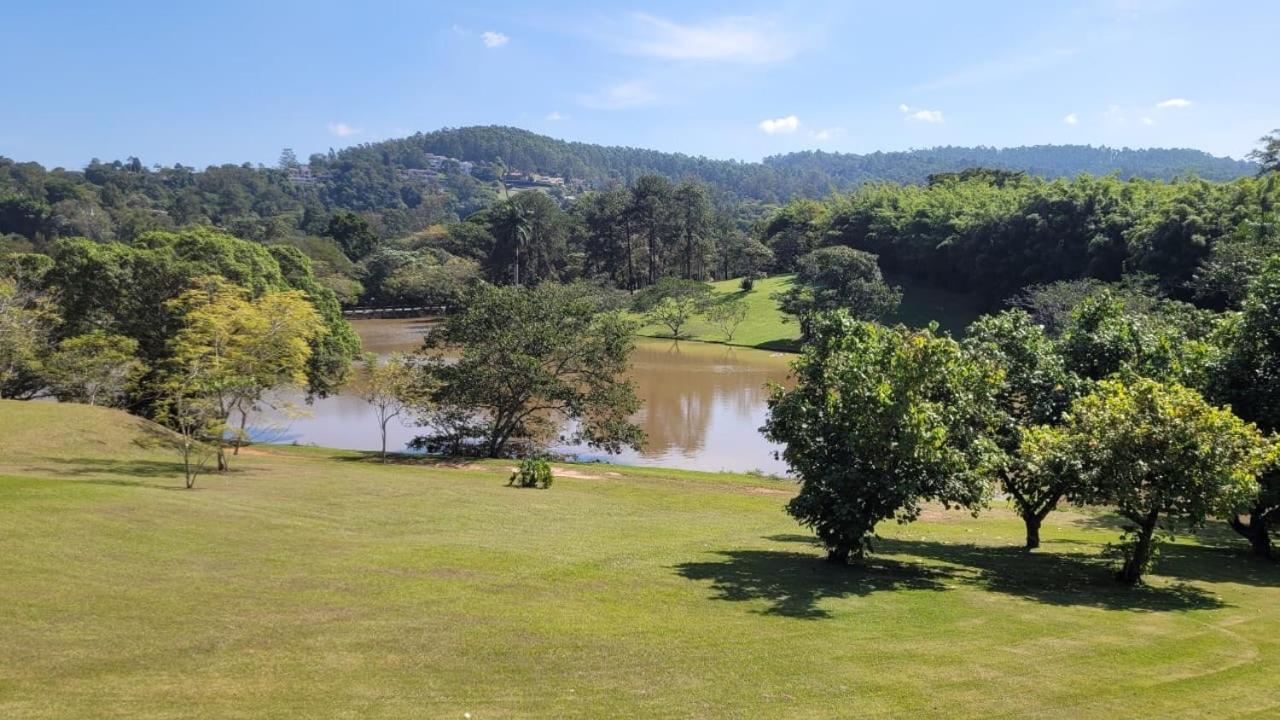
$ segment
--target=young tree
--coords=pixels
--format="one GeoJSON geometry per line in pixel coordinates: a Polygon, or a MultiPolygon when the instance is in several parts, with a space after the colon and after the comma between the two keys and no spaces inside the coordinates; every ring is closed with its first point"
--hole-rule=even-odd
{"type": "Polygon", "coordinates": [[[800,493],[787,506],[791,515],[814,530],[827,549],[829,561],[845,564],[851,554],[861,558],[869,550],[876,524],[891,517],[907,523],[919,516],[922,501],[934,501],[975,510],[987,502],[991,486],[983,469],[992,450],[988,436],[992,422],[989,410],[997,375],[987,364],[975,362],[964,354],[957,343],[931,329],[920,331],[888,328],[856,320],[844,310],[813,316],[809,342],[791,371],[797,382],[791,391],[775,385],[769,402],[770,415],[763,429],[768,438],[786,446],[781,455],[801,481],[800,493]]]}
{"type": "Polygon", "coordinates": [[[1041,427],[1028,432],[1023,450],[1032,465],[1065,475],[1072,501],[1114,506],[1119,514],[1131,522],[1122,545],[1123,563],[1117,579],[1136,584],[1149,566],[1154,553],[1157,531],[1199,526],[1211,514],[1230,516],[1251,504],[1258,491],[1257,477],[1269,460],[1271,448],[1255,427],[1245,423],[1225,408],[1214,408],[1191,389],[1140,378],[1128,383],[1115,380],[1101,381],[1093,393],[1074,402],[1061,428],[1041,427]]]}
{"type": "Polygon", "coordinates": [[[148,368],[137,357],[138,343],[132,338],[95,331],[90,333],[62,340],[48,361],[45,373],[51,388],[59,400],[85,403],[89,405],[117,405],[141,378],[148,368]]]}
{"type": "Polygon", "coordinates": [[[221,443],[226,431],[225,417],[206,373],[207,367],[197,362],[177,369],[164,376],[153,389],[158,398],[156,405],[158,421],[176,431],[179,436],[176,446],[183,462],[185,487],[192,490],[210,460],[220,453],[221,443]]]}
{"type": "Polygon", "coordinates": [[[695,298],[687,296],[679,297],[665,297],[648,313],[648,318],[652,323],[664,325],[671,331],[671,337],[678,338],[682,337],[681,331],[700,311],[701,305],[695,298]]]}
{"type": "Polygon", "coordinates": [[[726,342],[731,342],[739,327],[747,318],[749,311],[747,303],[739,297],[712,304],[706,313],[707,319],[719,328],[726,335],[726,342]]]}
{"type": "Polygon", "coordinates": [[[355,379],[355,385],[361,398],[373,407],[379,426],[381,437],[381,460],[385,464],[387,456],[387,427],[391,420],[406,415],[418,402],[419,378],[414,367],[407,357],[398,353],[388,356],[385,360],[372,353],[367,353],[355,379]]]}
{"type": "Polygon", "coordinates": [[[533,288],[501,288],[485,285],[477,287],[461,312],[451,316],[427,337],[425,349],[428,379],[434,385],[429,398],[436,407],[464,410],[484,425],[485,452],[492,457],[501,456],[512,437],[535,439],[549,434],[562,419],[573,424],[573,439],[610,452],[640,445],[644,434],[629,418],[640,407],[631,382],[624,377],[633,345],[632,325],[617,312],[601,312],[596,296],[577,287],[546,284],[533,288]]]}
{"type": "Polygon", "coordinates": [[[993,397],[998,420],[993,437],[998,452],[992,456],[992,466],[998,479],[1024,521],[1027,549],[1039,548],[1041,523],[1070,489],[1068,478],[1060,474],[1040,472],[1027,465],[1020,449],[1024,430],[1037,425],[1057,424],[1070,404],[1085,389],[1085,383],[1067,369],[1053,342],[1025,311],[1010,310],[998,314],[981,317],[967,329],[964,347],[970,355],[1001,370],[999,383],[993,397]]]}
{"type": "Polygon", "coordinates": [[[1261,173],[1280,172],[1280,129],[1276,129],[1269,134],[1259,139],[1260,147],[1249,154],[1249,159],[1261,165],[1261,173]]]}
{"type": "MultiPolygon", "coordinates": [[[[218,277],[199,278],[200,287],[185,292],[172,302],[183,323],[171,341],[173,365],[178,373],[192,373],[198,367],[201,380],[199,387],[219,409],[224,427],[230,428],[233,414],[239,414],[239,428],[231,433],[231,441],[236,454],[244,439],[248,413],[254,411],[268,390],[305,384],[307,364],[311,354],[311,343],[325,328],[319,316],[300,291],[271,292],[251,300],[246,291],[218,277]]],[[[223,471],[229,468],[224,442],[218,442],[218,470],[223,471]]]]}

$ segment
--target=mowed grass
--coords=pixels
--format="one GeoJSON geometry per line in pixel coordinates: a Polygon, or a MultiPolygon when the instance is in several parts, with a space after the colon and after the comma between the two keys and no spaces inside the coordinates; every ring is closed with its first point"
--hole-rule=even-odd
{"type": "Polygon", "coordinates": [[[175,456],[147,445],[156,435],[145,422],[105,409],[0,401],[0,718],[452,718],[603,717],[812,718],[969,718],[1276,717],[1280,712],[1280,571],[1244,557],[1242,544],[1217,529],[1167,547],[1147,588],[1115,586],[1097,553],[1118,531],[1106,514],[1056,513],[1047,521],[1044,551],[1020,551],[1021,523],[1001,508],[978,517],[932,509],[911,526],[888,525],[868,568],[832,568],[783,510],[792,485],[762,478],[599,466],[563,466],[547,491],[506,488],[507,463],[380,465],[361,453],[268,446],[251,448],[228,475],[202,478],[196,490],[183,490],[175,456]]]}
{"type": "MultiPolygon", "coordinates": [[[[730,342],[723,331],[701,316],[688,323],[684,339],[704,342],[720,343],[778,351],[799,351],[799,322],[779,310],[775,296],[791,287],[794,275],[782,275],[759,280],[751,292],[741,291],[739,279],[713,282],[713,302],[723,302],[740,298],[748,304],[748,315],[730,342]]],[[[938,322],[939,329],[959,339],[967,326],[982,313],[983,309],[979,301],[973,297],[929,285],[906,276],[888,278],[889,283],[903,289],[902,302],[894,316],[886,319],[888,323],[901,323],[911,327],[925,327],[931,322],[938,322]]],[[[670,338],[670,329],[660,324],[646,324],[636,333],[647,337],[670,338]]]]}

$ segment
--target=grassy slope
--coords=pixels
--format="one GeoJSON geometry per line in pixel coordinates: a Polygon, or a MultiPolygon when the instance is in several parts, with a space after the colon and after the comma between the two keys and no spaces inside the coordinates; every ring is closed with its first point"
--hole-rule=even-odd
{"type": "MultiPolygon", "coordinates": [[[[744,298],[749,306],[748,318],[739,328],[730,344],[765,349],[794,351],[799,334],[799,325],[779,310],[773,296],[791,286],[793,275],[783,275],[760,280],[751,293],[741,292],[737,279],[712,283],[718,299],[744,298]]],[[[922,327],[936,320],[941,329],[959,337],[967,325],[980,314],[979,305],[973,298],[918,282],[904,276],[890,279],[890,283],[903,288],[903,301],[895,317],[889,320],[915,327],[922,327]]],[[[725,334],[700,316],[689,324],[687,339],[706,342],[725,343],[725,334]]],[[[645,325],[637,334],[649,337],[669,337],[669,329],[660,325],[645,325]]]]}
{"type": "Polygon", "coordinates": [[[229,476],[205,478],[194,492],[182,490],[173,456],[134,444],[145,424],[108,410],[0,402],[0,717],[463,717],[852,717],[1275,717],[1280,705],[1273,683],[1280,664],[1280,570],[1243,559],[1240,543],[1214,533],[1167,548],[1151,588],[1127,590],[1115,586],[1093,556],[1116,532],[1104,517],[1059,513],[1048,520],[1045,551],[1027,555],[1016,548],[1021,525],[1004,510],[979,517],[933,511],[911,526],[888,525],[872,568],[832,569],[782,511],[790,486],[743,476],[583,466],[545,491],[506,489],[504,465],[376,465],[358,453],[276,447],[254,448],[229,476]]]}

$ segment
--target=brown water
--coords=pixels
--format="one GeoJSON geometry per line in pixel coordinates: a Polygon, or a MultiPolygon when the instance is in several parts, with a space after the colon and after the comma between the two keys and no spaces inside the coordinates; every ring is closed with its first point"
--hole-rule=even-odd
{"type": "MultiPolygon", "coordinates": [[[[777,448],[765,440],[758,431],[766,416],[767,381],[784,382],[791,356],[765,351],[699,343],[638,339],[629,374],[644,405],[633,419],[648,434],[644,448],[611,457],[583,447],[559,446],[556,451],[577,454],[583,459],[597,459],[626,464],[650,465],[704,470],[761,471],[781,475],[786,466],[772,455],[777,448]]],[[[379,442],[377,423],[368,405],[355,396],[341,395],[314,402],[306,416],[291,417],[286,413],[270,413],[259,424],[259,435],[266,440],[356,449],[377,449],[379,442]]],[[[427,326],[422,320],[383,320],[353,321],[367,351],[385,353],[418,349],[427,326]]],[[[399,450],[420,431],[409,418],[407,425],[393,421],[388,430],[388,449],[399,450]]]]}

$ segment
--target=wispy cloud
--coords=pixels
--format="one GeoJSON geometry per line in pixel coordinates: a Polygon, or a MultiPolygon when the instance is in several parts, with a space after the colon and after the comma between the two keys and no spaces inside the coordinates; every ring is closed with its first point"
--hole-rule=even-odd
{"type": "Polygon", "coordinates": [[[790,134],[796,132],[800,124],[799,118],[795,115],[789,115],[784,117],[773,119],[767,119],[758,123],[758,128],[763,132],[770,135],[777,134],[790,134]]]}
{"type": "Polygon", "coordinates": [[[620,36],[610,40],[611,45],[628,54],[665,60],[688,61],[709,61],[757,64],[773,63],[788,59],[796,53],[799,45],[774,23],[757,17],[739,16],[717,18],[696,24],[683,24],[644,13],[635,13],[629,16],[628,26],[620,36]]]}
{"type": "Polygon", "coordinates": [[[579,96],[578,100],[581,105],[594,109],[624,109],[650,106],[656,104],[660,99],[657,93],[652,90],[646,82],[640,81],[630,81],[611,86],[595,92],[579,96]]]}
{"type": "Polygon", "coordinates": [[[334,136],[344,138],[359,134],[361,130],[343,122],[330,122],[327,126],[329,133],[334,136]]]}
{"type": "Polygon", "coordinates": [[[814,140],[821,141],[833,140],[843,136],[845,132],[844,128],[840,127],[833,127],[829,128],[825,128],[809,133],[814,140]]]}
{"type": "Polygon", "coordinates": [[[1068,114],[1063,118],[1063,122],[1068,125],[1074,126],[1079,124],[1080,120],[1077,114],[1073,112],[1068,114]]]}
{"type": "Polygon", "coordinates": [[[942,124],[945,120],[942,110],[921,109],[913,108],[906,104],[900,104],[897,109],[910,120],[934,124],[942,124]]]}
{"type": "Polygon", "coordinates": [[[480,36],[483,43],[487,48],[496,48],[507,44],[510,38],[506,35],[500,32],[492,31],[483,31],[480,36]]]}
{"type": "Polygon", "coordinates": [[[1156,124],[1154,120],[1151,117],[1145,116],[1140,118],[1141,124],[1148,126],[1152,126],[1156,124]]]}
{"type": "Polygon", "coordinates": [[[1192,101],[1182,98],[1172,98],[1160,102],[1156,104],[1156,107],[1160,109],[1171,109],[1186,108],[1193,105],[1192,101]]]}
{"type": "Polygon", "coordinates": [[[545,119],[549,121],[559,121],[563,120],[568,119],[568,116],[563,115],[558,111],[552,111],[545,116],[545,119]]]}

